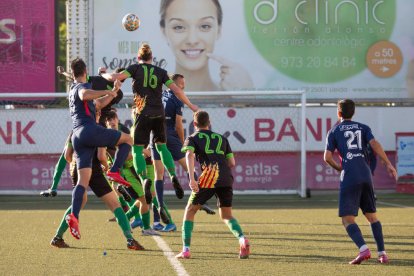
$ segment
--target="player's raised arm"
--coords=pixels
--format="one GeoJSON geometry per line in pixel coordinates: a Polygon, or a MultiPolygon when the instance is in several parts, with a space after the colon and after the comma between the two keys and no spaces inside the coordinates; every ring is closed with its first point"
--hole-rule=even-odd
{"type": "Polygon", "coordinates": [[[377,155],[385,165],[390,176],[391,176],[396,179],[397,179],[397,173],[393,165],[392,165],[385,152],[383,149],[382,145],[376,140],[375,139],[371,139],[369,143],[372,149],[377,155]]]}
{"type": "Polygon", "coordinates": [[[101,74],[102,77],[111,82],[114,82],[116,80],[122,81],[130,77],[131,76],[129,72],[126,70],[123,71],[119,73],[105,73],[101,74]]]}
{"type": "Polygon", "coordinates": [[[198,110],[198,106],[191,103],[191,102],[185,94],[183,90],[176,85],[176,84],[172,82],[172,83],[168,85],[168,88],[172,90],[177,98],[181,101],[186,105],[194,112],[198,110]]]}
{"type": "Polygon", "coordinates": [[[101,97],[95,100],[95,105],[97,109],[101,109],[110,104],[113,99],[117,97],[119,91],[121,86],[121,82],[117,80],[114,82],[114,86],[111,92],[111,94],[106,95],[108,96],[101,97]]]}

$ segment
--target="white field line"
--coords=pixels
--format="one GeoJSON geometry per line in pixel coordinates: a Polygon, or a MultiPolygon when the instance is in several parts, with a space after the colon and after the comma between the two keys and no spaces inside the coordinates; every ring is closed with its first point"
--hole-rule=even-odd
{"type": "Polygon", "coordinates": [[[157,244],[160,249],[161,249],[173,268],[179,276],[189,276],[189,275],[179,260],[175,258],[175,254],[168,245],[161,237],[157,236],[153,236],[153,237],[157,244]]]}
{"type": "Polygon", "coordinates": [[[381,201],[377,201],[377,203],[389,206],[397,207],[406,208],[414,208],[414,207],[410,206],[403,205],[399,204],[389,203],[381,201]]]}

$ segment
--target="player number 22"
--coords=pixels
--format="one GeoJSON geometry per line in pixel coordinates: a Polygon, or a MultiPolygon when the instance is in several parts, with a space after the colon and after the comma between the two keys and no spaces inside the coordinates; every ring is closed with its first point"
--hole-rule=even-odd
{"type": "Polygon", "coordinates": [[[350,139],[347,140],[347,145],[348,149],[362,149],[362,139],[361,130],[358,130],[354,132],[350,131],[346,131],[344,134],[345,137],[350,139]]]}
{"type": "MultiPolygon", "coordinates": [[[[199,133],[199,137],[202,139],[206,139],[205,149],[205,153],[208,154],[213,154],[214,152],[214,150],[210,149],[210,145],[211,139],[210,141],[210,136],[204,133],[199,133]]],[[[224,153],[221,149],[222,142],[222,138],[220,135],[213,133],[211,136],[212,139],[218,139],[218,142],[215,151],[216,154],[220,154],[224,155],[224,153]]]]}

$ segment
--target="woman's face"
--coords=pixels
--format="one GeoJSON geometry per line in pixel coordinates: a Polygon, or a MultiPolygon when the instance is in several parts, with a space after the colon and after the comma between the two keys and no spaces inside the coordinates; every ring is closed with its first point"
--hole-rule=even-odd
{"type": "Polygon", "coordinates": [[[176,58],[176,62],[181,66],[188,70],[197,70],[205,66],[208,60],[207,53],[212,53],[214,49],[214,44],[220,34],[220,28],[217,17],[217,9],[211,0],[196,1],[192,0],[175,0],[169,6],[166,11],[164,35],[165,35],[169,45],[173,52],[176,58]]]}

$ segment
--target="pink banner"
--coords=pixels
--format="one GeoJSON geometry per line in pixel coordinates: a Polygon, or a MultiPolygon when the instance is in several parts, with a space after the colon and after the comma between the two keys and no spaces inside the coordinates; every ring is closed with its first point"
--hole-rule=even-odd
{"type": "MultiPolygon", "coordinates": [[[[256,152],[252,153],[235,153],[236,159],[236,166],[233,171],[234,179],[234,190],[256,190],[260,191],[273,190],[295,190],[299,189],[300,181],[300,157],[298,153],[275,152],[260,153],[256,152]]],[[[51,184],[54,171],[54,167],[59,157],[58,153],[53,155],[0,155],[0,172],[2,176],[2,181],[0,181],[0,190],[10,190],[37,191],[49,188],[51,184]]],[[[339,174],[324,163],[322,152],[309,152],[307,156],[307,187],[313,190],[337,190],[339,186],[339,174]]],[[[383,166],[379,164],[375,172],[374,181],[374,188],[396,190],[396,183],[387,173],[383,166]]],[[[60,190],[70,190],[72,186],[67,166],[66,170],[63,172],[61,181],[59,187],[60,190]]],[[[177,164],[177,175],[184,188],[188,190],[188,182],[186,172],[177,164]]],[[[172,190],[172,186],[166,176],[166,190],[172,190]]],[[[391,160],[395,160],[395,152],[386,152],[391,160]]]]}
{"type": "Polygon", "coordinates": [[[30,1],[18,0],[2,0],[0,3],[0,81],[2,85],[0,92],[55,92],[55,8],[53,0],[34,0],[30,1]]]}

